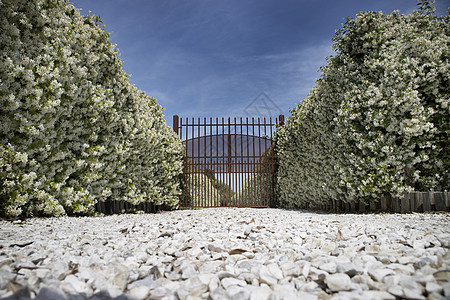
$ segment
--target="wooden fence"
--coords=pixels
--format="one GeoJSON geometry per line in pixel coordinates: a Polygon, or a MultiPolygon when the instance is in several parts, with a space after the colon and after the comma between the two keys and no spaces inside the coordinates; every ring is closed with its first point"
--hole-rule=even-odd
{"type": "Polygon", "coordinates": [[[142,203],[138,205],[133,205],[127,202],[123,201],[113,201],[109,200],[102,202],[97,202],[95,205],[95,210],[100,213],[102,213],[107,215],[111,214],[130,213],[142,212],[149,213],[154,213],[168,209],[163,205],[155,205],[152,203],[142,203]]]}
{"type": "Polygon", "coordinates": [[[450,211],[450,192],[411,192],[405,194],[403,198],[398,198],[384,197],[379,201],[374,201],[368,204],[365,204],[361,202],[355,203],[346,203],[342,201],[331,201],[329,204],[303,207],[307,209],[315,209],[338,212],[372,212],[381,211],[395,213],[424,212],[431,212],[435,211],[446,212],[450,211]]]}

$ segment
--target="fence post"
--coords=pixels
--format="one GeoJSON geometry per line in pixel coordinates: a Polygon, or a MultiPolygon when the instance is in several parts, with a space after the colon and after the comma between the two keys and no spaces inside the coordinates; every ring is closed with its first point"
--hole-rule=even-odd
{"type": "Polygon", "coordinates": [[[179,116],[177,115],[173,115],[173,129],[176,134],[179,135],[179,116]]]}
{"type": "Polygon", "coordinates": [[[284,117],[283,113],[282,115],[281,113],[279,116],[279,125],[283,125],[285,120],[284,117]]]}

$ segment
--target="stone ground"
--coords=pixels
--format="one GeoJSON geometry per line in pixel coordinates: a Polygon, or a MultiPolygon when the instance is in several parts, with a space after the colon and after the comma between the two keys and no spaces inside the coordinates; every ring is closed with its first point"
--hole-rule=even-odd
{"type": "Polygon", "coordinates": [[[450,299],[450,213],[400,214],[323,214],[305,211],[274,209],[228,208],[208,209],[175,211],[155,214],[117,215],[101,217],[88,217],[38,218],[21,221],[0,221],[0,299],[259,299],[450,299]]]}

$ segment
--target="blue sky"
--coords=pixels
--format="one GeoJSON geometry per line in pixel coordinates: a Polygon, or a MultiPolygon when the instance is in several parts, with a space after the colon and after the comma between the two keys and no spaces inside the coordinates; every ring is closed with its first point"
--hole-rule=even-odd
{"type": "MultiPolygon", "coordinates": [[[[158,99],[158,103],[165,107],[165,118],[171,126],[173,113],[183,117],[218,117],[277,116],[281,113],[289,117],[289,108],[295,107],[308,93],[319,76],[318,68],[326,63],[325,58],[332,55],[331,44],[335,30],[341,27],[345,17],[354,17],[358,12],[372,10],[387,13],[398,10],[402,13],[411,13],[417,6],[414,0],[223,0],[70,0],[76,7],[82,9],[82,14],[92,13],[102,18],[106,31],[111,33],[111,41],[116,44],[120,52],[124,70],[131,75],[130,80],[137,88],[158,99]]],[[[447,0],[437,0],[435,4],[437,15],[447,14],[447,0]]]]}

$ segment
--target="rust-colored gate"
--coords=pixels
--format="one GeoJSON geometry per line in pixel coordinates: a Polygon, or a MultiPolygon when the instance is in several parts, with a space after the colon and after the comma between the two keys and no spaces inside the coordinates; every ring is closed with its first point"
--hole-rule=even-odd
{"type": "Polygon", "coordinates": [[[185,147],[184,151],[184,169],[182,183],[181,208],[188,208],[228,206],[239,207],[268,207],[274,205],[276,200],[275,186],[277,163],[274,151],[274,143],[273,139],[276,124],[285,120],[283,114],[276,118],[247,118],[209,119],[180,118],[174,114],[173,119],[173,126],[174,130],[182,140],[185,147]]]}

